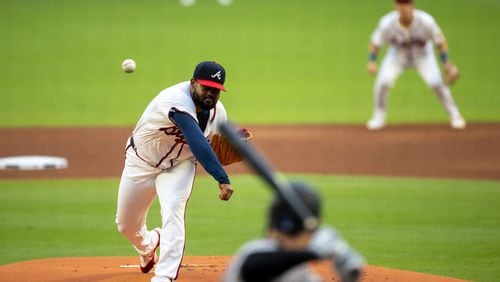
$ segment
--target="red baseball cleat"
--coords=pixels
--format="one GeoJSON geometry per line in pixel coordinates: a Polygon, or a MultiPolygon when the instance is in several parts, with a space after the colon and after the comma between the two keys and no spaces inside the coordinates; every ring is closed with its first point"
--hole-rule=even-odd
{"type": "Polygon", "coordinates": [[[154,230],[158,235],[158,240],[155,246],[152,251],[148,254],[140,256],[140,261],[141,261],[140,265],[140,269],[142,273],[148,273],[154,266],[158,260],[158,256],[156,255],[156,251],[160,244],[160,239],[161,229],[159,228],[155,228],[154,230]]]}

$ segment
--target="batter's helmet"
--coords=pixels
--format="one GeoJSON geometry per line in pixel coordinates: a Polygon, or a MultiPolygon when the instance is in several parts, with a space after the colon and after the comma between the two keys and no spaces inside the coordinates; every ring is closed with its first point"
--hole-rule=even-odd
{"type": "MultiPolygon", "coordinates": [[[[295,235],[304,230],[303,220],[296,213],[283,198],[281,195],[277,194],[271,204],[269,210],[269,222],[268,227],[271,229],[276,229],[283,233],[291,235],[295,235]]],[[[303,202],[316,218],[320,219],[321,203],[319,195],[312,187],[305,183],[299,182],[292,182],[291,187],[299,196],[303,202]]]]}

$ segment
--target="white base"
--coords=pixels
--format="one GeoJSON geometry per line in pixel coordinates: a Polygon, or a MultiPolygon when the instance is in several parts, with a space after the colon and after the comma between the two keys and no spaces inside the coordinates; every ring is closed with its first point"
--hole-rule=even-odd
{"type": "Polygon", "coordinates": [[[0,170],[5,170],[9,169],[16,170],[34,170],[57,169],[64,169],[68,167],[68,162],[65,158],[49,156],[14,156],[12,157],[0,158],[0,170]]]}

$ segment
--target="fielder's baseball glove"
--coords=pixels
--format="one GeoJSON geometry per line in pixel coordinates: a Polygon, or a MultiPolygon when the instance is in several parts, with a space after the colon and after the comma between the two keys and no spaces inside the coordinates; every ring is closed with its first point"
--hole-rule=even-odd
{"type": "Polygon", "coordinates": [[[445,83],[448,85],[452,85],[453,84],[458,80],[459,76],[459,71],[455,64],[449,62],[444,65],[444,71],[445,75],[444,76],[445,83]]]}
{"type": "MultiPolygon", "coordinates": [[[[243,158],[223,135],[219,134],[215,134],[212,138],[210,144],[212,148],[219,160],[222,165],[226,166],[236,162],[240,162],[243,158]]],[[[252,134],[246,129],[243,128],[238,131],[238,135],[247,142],[252,138],[252,134]]]]}

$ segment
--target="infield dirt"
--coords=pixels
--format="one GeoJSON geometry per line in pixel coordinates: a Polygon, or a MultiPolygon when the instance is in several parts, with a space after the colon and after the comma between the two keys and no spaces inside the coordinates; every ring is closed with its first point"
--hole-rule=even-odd
{"type": "MultiPolygon", "coordinates": [[[[246,126],[253,134],[253,142],[279,170],[289,173],[320,173],[329,174],[451,178],[500,179],[500,124],[485,124],[471,124],[466,130],[460,131],[450,129],[448,125],[395,125],[381,131],[367,131],[364,126],[332,125],[284,126],[246,126]]],[[[42,178],[119,177],[123,166],[125,143],[133,128],[123,127],[119,128],[42,128],[0,129],[0,156],[29,155],[50,155],[68,158],[69,168],[65,170],[33,171],[18,171],[0,170],[0,179],[33,178],[42,178]]],[[[242,163],[228,166],[228,173],[244,173],[249,171],[242,163]]]]}

